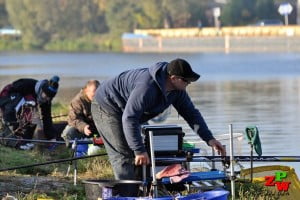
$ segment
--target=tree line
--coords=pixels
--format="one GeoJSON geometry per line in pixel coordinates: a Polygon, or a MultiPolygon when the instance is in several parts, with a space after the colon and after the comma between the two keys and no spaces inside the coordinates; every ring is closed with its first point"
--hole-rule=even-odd
{"type": "Polygon", "coordinates": [[[282,1],[266,0],[229,0],[227,4],[219,5],[213,1],[209,0],[74,0],[0,0],[0,27],[10,25],[22,31],[21,45],[23,49],[59,49],[63,46],[70,46],[69,49],[75,48],[97,49],[100,45],[105,49],[110,49],[120,43],[120,37],[123,32],[131,32],[136,28],[169,28],[184,27],[207,26],[214,26],[213,8],[217,6],[221,6],[221,13],[220,20],[222,26],[228,26],[244,25],[252,23],[260,19],[282,19],[277,10],[278,4],[282,1]],[[75,43],[78,47],[72,47],[75,43]]]}

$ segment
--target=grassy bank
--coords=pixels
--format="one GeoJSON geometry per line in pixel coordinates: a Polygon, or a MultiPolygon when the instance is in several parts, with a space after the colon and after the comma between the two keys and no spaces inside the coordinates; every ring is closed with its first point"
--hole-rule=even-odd
{"type": "Polygon", "coordinates": [[[0,51],[10,51],[15,50],[13,51],[20,50],[18,51],[23,50],[22,43],[22,41],[18,39],[6,38],[0,38],[0,51]]]}
{"type": "MultiPolygon", "coordinates": [[[[12,188],[6,192],[18,198],[18,200],[35,200],[39,198],[60,199],[68,199],[66,200],[80,199],[84,200],[86,197],[84,186],[81,182],[82,180],[91,179],[109,179],[113,177],[110,165],[107,160],[106,156],[102,157],[91,158],[78,161],[78,182],[77,186],[73,186],[73,170],[69,171],[71,172],[70,176],[66,177],[66,171],[70,162],[58,164],[53,164],[29,168],[19,169],[12,171],[0,172],[0,192],[7,187],[12,187],[10,181],[15,183],[20,182],[24,185],[18,189],[16,186],[15,191],[11,190],[12,188]],[[30,186],[29,182],[36,182],[30,186]],[[27,189],[23,187],[26,185],[27,189]]],[[[65,158],[70,158],[72,153],[70,149],[66,148],[65,145],[58,146],[53,152],[44,147],[38,147],[31,151],[23,151],[0,146],[0,154],[3,155],[0,160],[0,169],[11,167],[45,162],[65,158]]],[[[271,192],[262,184],[247,183],[236,182],[236,198],[242,200],[274,200],[278,199],[278,195],[271,192]]],[[[230,183],[226,184],[228,190],[230,190],[230,183]]]]}
{"type": "MultiPolygon", "coordinates": [[[[77,199],[86,199],[84,186],[80,181],[87,179],[108,179],[113,177],[111,168],[106,156],[77,160],[77,173],[78,183],[75,187],[73,182],[74,174],[74,161],[72,164],[70,161],[61,163],[50,164],[0,172],[0,198],[7,194],[12,195],[19,200],[35,200],[39,198],[52,199],[65,199],[70,200],[77,199]],[[70,165],[70,171],[69,176],[66,176],[66,172],[70,165]]],[[[58,145],[54,150],[50,150],[46,144],[36,144],[34,149],[30,151],[24,151],[11,148],[0,145],[0,169],[4,169],[48,162],[56,160],[72,158],[73,153],[71,148],[67,148],[65,144],[58,145]]],[[[52,116],[60,116],[68,113],[68,104],[54,103],[52,109],[52,116]]],[[[54,118],[54,121],[66,120],[66,116],[54,118]]],[[[105,149],[103,148],[101,153],[105,153],[105,149]]]]}
{"type": "MultiPolygon", "coordinates": [[[[70,162],[56,164],[52,164],[13,170],[15,171],[6,171],[0,172],[0,197],[5,195],[7,193],[16,197],[20,200],[31,200],[39,198],[62,199],[85,199],[84,185],[80,181],[87,179],[103,179],[112,178],[112,173],[111,168],[107,160],[107,157],[97,157],[77,161],[78,169],[78,182],[77,186],[73,186],[73,173],[74,165],[71,165],[70,175],[66,178],[66,172],[70,162]]],[[[52,151],[48,150],[47,146],[37,146],[33,151],[23,151],[10,148],[0,145],[0,152],[1,156],[0,165],[0,169],[5,169],[10,167],[14,167],[34,164],[66,158],[71,158],[72,154],[71,149],[66,148],[65,144],[57,147],[52,151]]]]}

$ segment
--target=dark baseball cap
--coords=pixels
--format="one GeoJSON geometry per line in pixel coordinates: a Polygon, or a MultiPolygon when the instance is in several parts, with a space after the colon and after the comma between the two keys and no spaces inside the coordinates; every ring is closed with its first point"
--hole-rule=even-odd
{"type": "Polygon", "coordinates": [[[187,80],[191,82],[197,81],[200,77],[200,75],[194,72],[191,67],[189,63],[183,59],[178,58],[176,59],[171,61],[167,66],[167,71],[169,75],[173,75],[177,76],[182,77],[187,80]]]}

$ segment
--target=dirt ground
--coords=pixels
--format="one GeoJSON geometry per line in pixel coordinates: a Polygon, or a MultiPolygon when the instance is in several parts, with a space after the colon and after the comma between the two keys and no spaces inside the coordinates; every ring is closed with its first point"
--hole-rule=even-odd
{"type": "Polygon", "coordinates": [[[17,194],[23,193],[27,194],[33,191],[36,193],[45,193],[51,191],[59,191],[63,192],[69,188],[69,186],[73,184],[73,182],[68,180],[66,180],[59,178],[52,177],[30,176],[6,176],[0,175],[0,200],[8,194],[14,196],[17,194]]]}

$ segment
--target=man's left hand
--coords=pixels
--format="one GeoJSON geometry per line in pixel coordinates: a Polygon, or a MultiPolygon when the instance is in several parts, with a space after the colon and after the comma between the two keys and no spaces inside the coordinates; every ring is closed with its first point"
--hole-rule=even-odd
{"type": "Polygon", "coordinates": [[[90,129],[89,125],[86,125],[84,128],[84,133],[87,137],[88,136],[92,133],[90,129]]]}
{"type": "Polygon", "coordinates": [[[218,152],[218,154],[222,156],[226,156],[226,150],[219,141],[215,139],[211,139],[211,141],[210,139],[208,143],[213,149],[214,147],[214,150],[218,152]]]}

